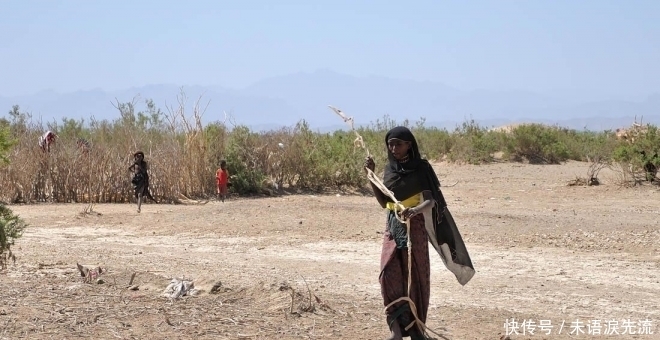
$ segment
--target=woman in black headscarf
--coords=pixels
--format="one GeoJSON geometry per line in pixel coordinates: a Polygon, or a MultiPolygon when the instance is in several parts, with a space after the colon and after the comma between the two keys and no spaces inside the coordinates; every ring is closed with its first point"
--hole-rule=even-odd
{"type": "Polygon", "coordinates": [[[129,167],[129,171],[132,171],[134,174],[132,181],[134,187],[135,193],[135,197],[137,200],[137,212],[140,213],[141,211],[141,205],[144,198],[149,198],[155,202],[156,201],[151,194],[149,188],[149,184],[148,165],[144,158],[144,153],[141,151],[137,151],[134,155],[134,163],[129,167]]]}
{"type": "MultiPolygon", "coordinates": [[[[387,132],[385,140],[388,151],[388,163],[385,167],[383,182],[405,208],[398,216],[410,223],[411,259],[411,280],[410,291],[408,296],[408,243],[407,225],[397,220],[395,203],[372,183],[373,192],[381,206],[387,209],[387,222],[383,241],[379,281],[385,306],[393,304],[386,309],[388,325],[392,333],[391,339],[401,339],[405,336],[409,336],[413,339],[426,339],[424,329],[416,322],[408,301],[393,302],[403,297],[408,297],[414,302],[416,315],[422,323],[426,323],[430,294],[430,265],[428,247],[428,241],[432,244],[449,270],[453,272],[461,285],[466,284],[474,274],[474,269],[464,244],[453,220],[447,209],[447,205],[440,188],[440,184],[434,170],[427,160],[421,158],[417,143],[411,131],[405,127],[396,127],[387,132]]],[[[365,162],[365,167],[373,171],[376,167],[373,159],[368,157],[365,162]]]]}

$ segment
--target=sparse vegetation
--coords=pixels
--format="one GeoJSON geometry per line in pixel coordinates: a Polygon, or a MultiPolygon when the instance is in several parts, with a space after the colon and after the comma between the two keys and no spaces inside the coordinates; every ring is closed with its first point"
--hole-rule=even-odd
{"type": "MultiPolygon", "coordinates": [[[[354,136],[350,131],[314,132],[304,120],[292,127],[266,132],[256,132],[227,119],[202,125],[202,117],[206,108],[199,98],[193,105],[188,115],[188,100],[182,92],[177,108],[169,106],[164,113],[152,100],[115,103],[119,116],[113,120],[78,121],[69,119],[44,123],[33,120],[30,114],[15,106],[10,110],[7,118],[0,119],[3,136],[0,146],[7,150],[6,157],[0,159],[9,163],[0,170],[1,201],[30,203],[42,201],[103,203],[131,201],[130,175],[127,170],[133,151],[142,150],[150,164],[152,193],[165,202],[174,202],[182,196],[193,198],[211,198],[215,191],[214,174],[221,159],[227,160],[234,191],[243,194],[260,193],[281,190],[331,190],[362,187],[366,184],[361,167],[364,155],[364,150],[356,150],[353,144],[354,136]],[[57,133],[56,146],[47,154],[37,146],[38,138],[46,129],[57,133]],[[80,137],[92,143],[87,152],[82,152],[77,142],[80,137]]],[[[502,129],[493,129],[481,126],[473,120],[465,122],[451,131],[426,126],[424,117],[412,124],[408,121],[398,122],[386,116],[358,130],[380,166],[385,162],[384,136],[387,130],[396,125],[409,126],[417,136],[423,156],[435,160],[481,164],[496,160],[553,164],[574,160],[608,164],[613,161],[623,164],[622,169],[632,169],[632,177],[654,180],[660,161],[658,155],[660,138],[656,127],[650,126],[632,142],[618,138],[614,132],[577,131],[555,126],[528,124],[502,129]]],[[[591,175],[597,176],[600,166],[591,175]]]]}
{"type": "Polygon", "coordinates": [[[655,181],[657,177],[658,169],[660,165],[660,134],[657,127],[652,125],[638,126],[635,138],[624,140],[616,146],[612,155],[613,160],[619,163],[621,171],[626,172],[623,176],[624,182],[635,184],[645,181],[655,181]]]}
{"type": "MultiPolygon", "coordinates": [[[[5,268],[9,259],[16,260],[11,250],[11,247],[17,239],[21,237],[24,229],[26,225],[24,221],[14,214],[4,203],[0,202],[0,268],[5,268]]],[[[8,163],[8,158],[6,154],[13,144],[14,143],[9,134],[9,128],[4,122],[0,122],[0,162],[5,164],[8,163]]]]}

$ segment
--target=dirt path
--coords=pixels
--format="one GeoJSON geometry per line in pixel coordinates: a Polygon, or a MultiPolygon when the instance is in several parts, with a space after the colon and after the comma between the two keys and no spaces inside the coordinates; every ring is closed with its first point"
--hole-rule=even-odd
{"type": "MultiPolygon", "coordinates": [[[[146,205],[138,216],[133,205],[96,205],[93,210],[101,215],[79,215],[85,205],[40,205],[11,207],[32,225],[16,247],[18,262],[0,277],[9,297],[0,302],[0,338],[15,339],[79,338],[128,339],[162,338],[237,339],[379,339],[387,336],[377,278],[384,216],[373,197],[295,195],[265,199],[244,199],[196,206],[146,205]],[[201,294],[174,301],[160,295],[173,276],[193,279],[201,294]],[[103,284],[84,284],[76,269],[76,262],[107,268],[103,284]],[[133,271],[138,291],[126,290],[133,271]],[[215,295],[209,292],[219,280],[223,285],[215,295]]],[[[511,339],[586,339],[606,337],[592,334],[599,319],[604,333],[612,330],[607,321],[618,321],[618,332],[654,332],[650,335],[611,335],[623,339],[660,339],[660,192],[654,187],[619,189],[613,183],[613,174],[603,173],[603,187],[566,187],[566,182],[586,172],[587,164],[569,163],[560,167],[504,164],[484,166],[436,166],[443,183],[459,183],[443,189],[473,259],[477,274],[465,287],[460,286],[433,252],[431,304],[427,325],[451,339],[499,339],[506,331],[505,320],[534,321],[536,334],[510,334],[511,339]],[[553,327],[549,336],[539,328],[541,320],[548,320],[553,327]],[[569,335],[575,322],[584,322],[581,334],[569,335]]]]}

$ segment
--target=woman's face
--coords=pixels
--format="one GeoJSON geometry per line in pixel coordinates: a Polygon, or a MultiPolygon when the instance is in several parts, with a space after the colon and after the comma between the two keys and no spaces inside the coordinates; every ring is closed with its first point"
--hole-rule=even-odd
{"type": "Polygon", "coordinates": [[[412,143],[395,138],[391,138],[393,139],[388,140],[387,144],[389,151],[393,154],[394,158],[398,161],[404,160],[407,156],[412,143]]]}

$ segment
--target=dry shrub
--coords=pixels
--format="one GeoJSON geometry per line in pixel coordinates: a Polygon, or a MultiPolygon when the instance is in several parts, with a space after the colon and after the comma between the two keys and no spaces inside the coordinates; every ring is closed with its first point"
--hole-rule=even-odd
{"type": "Polygon", "coordinates": [[[609,167],[616,175],[615,183],[621,187],[631,187],[641,183],[641,180],[639,174],[635,172],[633,167],[629,163],[623,162],[613,162],[609,167]]]}
{"type": "MultiPolygon", "coordinates": [[[[215,195],[215,173],[221,160],[227,160],[234,192],[242,194],[269,193],[279,190],[326,190],[363,189],[367,183],[362,167],[366,151],[354,146],[354,133],[347,131],[323,133],[314,130],[303,120],[294,126],[263,132],[256,132],[227,118],[207,124],[202,123],[208,103],[199,98],[191,102],[181,90],[176,103],[163,112],[150,100],[142,101],[137,97],[129,102],[116,102],[118,117],[111,120],[74,121],[69,119],[43,124],[15,106],[9,114],[9,119],[0,119],[0,125],[8,127],[11,138],[17,141],[7,156],[10,164],[0,169],[0,199],[9,202],[79,202],[96,203],[133,201],[133,193],[129,169],[134,151],[142,150],[148,162],[152,194],[163,202],[179,202],[181,198],[206,199],[215,195]],[[40,135],[47,129],[57,133],[56,143],[50,152],[43,152],[37,144],[40,135]],[[76,143],[80,137],[90,141],[90,148],[82,148],[76,143]]],[[[419,143],[421,154],[432,160],[445,158],[458,162],[481,163],[492,161],[493,153],[500,152],[512,158],[541,159],[543,163],[556,163],[569,159],[583,160],[595,156],[600,157],[587,172],[587,184],[597,180],[598,173],[612,156],[614,134],[609,133],[581,132],[532,124],[517,127],[510,132],[489,130],[473,121],[465,122],[451,133],[446,130],[424,126],[424,118],[412,128],[419,143]]],[[[387,161],[384,137],[387,130],[398,125],[410,125],[406,120],[400,124],[386,116],[384,120],[357,129],[377,163],[377,174],[387,161]]],[[[619,156],[638,155],[645,150],[645,162],[660,163],[652,138],[642,150],[619,150],[619,156]]],[[[622,177],[626,180],[637,175],[621,167],[622,177]]]]}
{"type": "Polygon", "coordinates": [[[151,192],[162,202],[177,202],[181,196],[192,198],[207,198],[215,194],[215,173],[222,159],[227,160],[234,192],[244,193],[261,193],[265,189],[308,189],[321,190],[326,188],[359,187],[366,183],[361,168],[364,156],[354,149],[351,135],[343,131],[325,134],[312,131],[304,120],[294,127],[265,132],[255,132],[230,120],[231,130],[225,124],[227,120],[204,125],[202,120],[206,107],[200,97],[189,106],[189,100],[182,91],[175,106],[170,106],[164,113],[150,100],[141,102],[138,97],[127,103],[113,103],[119,114],[113,121],[92,119],[88,122],[65,119],[62,123],[42,123],[16,108],[11,120],[7,122],[17,143],[8,155],[11,165],[0,170],[0,184],[9,189],[0,193],[0,198],[14,203],[55,202],[128,202],[132,200],[131,174],[128,170],[134,152],[142,150],[149,165],[151,192]],[[46,129],[57,133],[56,141],[49,153],[44,151],[37,144],[39,137],[46,129]],[[82,137],[90,142],[89,147],[81,148],[77,142],[82,137]]]}
{"type": "Polygon", "coordinates": [[[42,123],[32,121],[28,113],[20,113],[11,122],[13,137],[18,141],[8,156],[11,164],[0,171],[0,182],[7,190],[0,194],[3,199],[16,203],[23,202],[27,203],[44,201],[63,202],[128,202],[132,197],[131,176],[128,168],[132,161],[132,154],[139,150],[143,151],[150,167],[151,187],[153,194],[167,201],[177,198],[180,193],[189,196],[205,196],[212,192],[213,176],[215,169],[209,166],[207,140],[201,120],[204,110],[198,100],[194,103],[191,116],[186,115],[186,99],[183,93],[179,96],[179,106],[164,113],[155,107],[152,101],[146,100],[146,110],[137,112],[138,98],[128,103],[115,103],[120,117],[113,121],[91,119],[87,127],[82,127],[84,122],[65,124],[59,127],[57,123],[48,124],[47,128],[57,134],[56,142],[49,152],[44,152],[37,144],[38,138],[45,129],[42,123]],[[87,135],[92,146],[84,150],[76,143],[81,134],[87,135]]]}
{"type": "Polygon", "coordinates": [[[587,185],[591,186],[600,184],[600,180],[598,178],[599,173],[604,169],[610,167],[611,163],[609,159],[602,157],[596,157],[593,159],[589,159],[590,164],[587,173],[587,185]]]}

